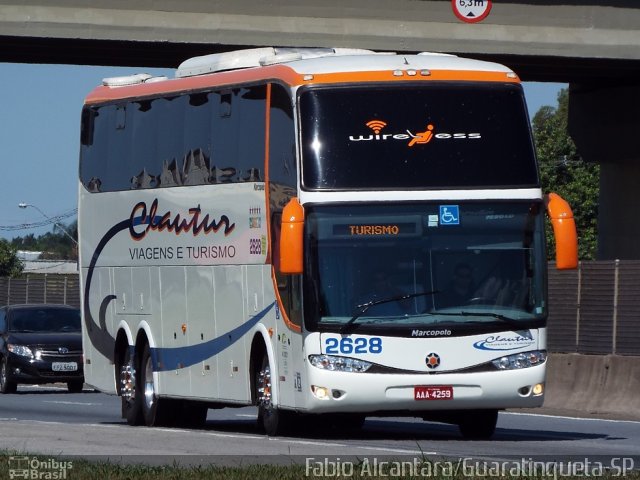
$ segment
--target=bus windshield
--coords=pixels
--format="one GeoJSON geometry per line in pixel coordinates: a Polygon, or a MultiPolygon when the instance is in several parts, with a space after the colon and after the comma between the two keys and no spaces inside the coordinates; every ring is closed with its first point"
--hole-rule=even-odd
{"type": "Polygon", "coordinates": [[[306,89],[299,96],[304,190],[451,189],[455,188],[532,187],[539,185],[527,112],[521,87],[513,84],[441,84],[423,85],[338,87],[306,89]]]}
{"type": "Polygon", "coordinates": [[[540,201],[513,201],[509,202],[469,202],[447,205],[434,203],[354,206],[309,206],[307,210],[305,284],[304,304],[306,325],[309,330],[339,330],[347,325],[361,329],[385,329],[472,325],[509,324],[510,328],[528,328],[545,320],[546,315],[544,283],[546,272],[542,209],[540,201]]]}

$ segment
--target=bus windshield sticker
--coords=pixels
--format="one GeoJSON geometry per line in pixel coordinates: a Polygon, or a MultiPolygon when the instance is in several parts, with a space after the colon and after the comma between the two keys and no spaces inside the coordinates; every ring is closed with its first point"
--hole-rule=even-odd
{"type": "Polygon", "coordinates": [[[456,140],[465,139],[475,140],[483,138],[481,132],[459,132],[455,133],[437,132],[434,124],[427,122],[423,131],[413,131],[405,128],[403,132],[389,133],[381,131],[389,124],[381,120],[372,120],[364,124],[373,131],[367,135],[349,135],[349,142],[355,142],[378,141],[397,140],[408,141],[407,146],[412,147],[415,145],[424,145],[429,143],[434,139],[443,140],[454,139],[456,140]]]}
{"type": "Polygon", "coordinates": [[[430,214],[428,216],[428,227],[437,227],[438,225],[438,215],[432,214],[434,215],[430,214]]]}
{"type": "Polygon", "coordinates": [[[441,225],[460,225],[459,205],[441,205],[439,208],[439,216],[441,225]]]}

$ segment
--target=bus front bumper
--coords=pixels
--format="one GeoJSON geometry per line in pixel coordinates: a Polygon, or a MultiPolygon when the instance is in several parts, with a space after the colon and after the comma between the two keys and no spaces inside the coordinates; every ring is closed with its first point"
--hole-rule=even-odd
{"type": "Polygon", "coordinates": [[[422,374],[393,374],[359,373],[328,371],[309,366],[309,386],[311,393],[308,397],[307,409],[308,413],[351,412],[415,412],[418,416],[421,411],[521,408],[541,407],[544,399],[545,364],[524,369],[476,373],[445,373],[436,375],[422,374]],[[439,395],[429,395],[427,391],[434,392],[439,395]]]}

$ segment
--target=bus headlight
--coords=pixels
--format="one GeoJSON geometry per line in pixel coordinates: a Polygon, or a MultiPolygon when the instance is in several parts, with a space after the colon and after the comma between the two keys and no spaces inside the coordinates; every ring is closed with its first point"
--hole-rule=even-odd
{"type": "Polygon", "coordinates": [[[310,355],[309,359],[312,365],[318,368],[332,371],[349,372],[366,372],[372,365],[371,363],[362,360],[346,357],[326,355],[310,355]]]}
{"type": "Polygon", "coordinates": [[[547,355],[546,351],[531,351],[529,352],[525,352],[502,357],[494,360],[492,362],[495,367],[500,370],[509,370],[527,368],[542,364],[546,361],[547,355]]]}

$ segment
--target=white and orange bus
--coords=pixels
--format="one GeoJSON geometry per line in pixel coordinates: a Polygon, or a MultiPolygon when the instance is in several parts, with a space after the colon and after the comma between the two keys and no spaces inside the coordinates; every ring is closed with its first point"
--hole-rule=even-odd
{"type": "Polygon", "coordinates": [[[570,207],[556,195],[542,195],[523,91],[516,74],[502,65],[437,54],[381,54],[363,50],[261,48],[194,58],[181,64],[174,79],[136,75],[107,79],[87,97],[82,116],[79,202],[85,378],[93,387],[122,396],[122,412],[129,424],[203,424],[209,408],[257,405],[259,422],[270,436],[285,431],[294,415],[357,428],[367,416],[404,415],[455,423],[466,437],[491,437],[500,408],[540,406],[544,399],[547,309],[544,216],[549,211],[556,235],[559,269],[576,266],[576,235],[570,207]]]}

